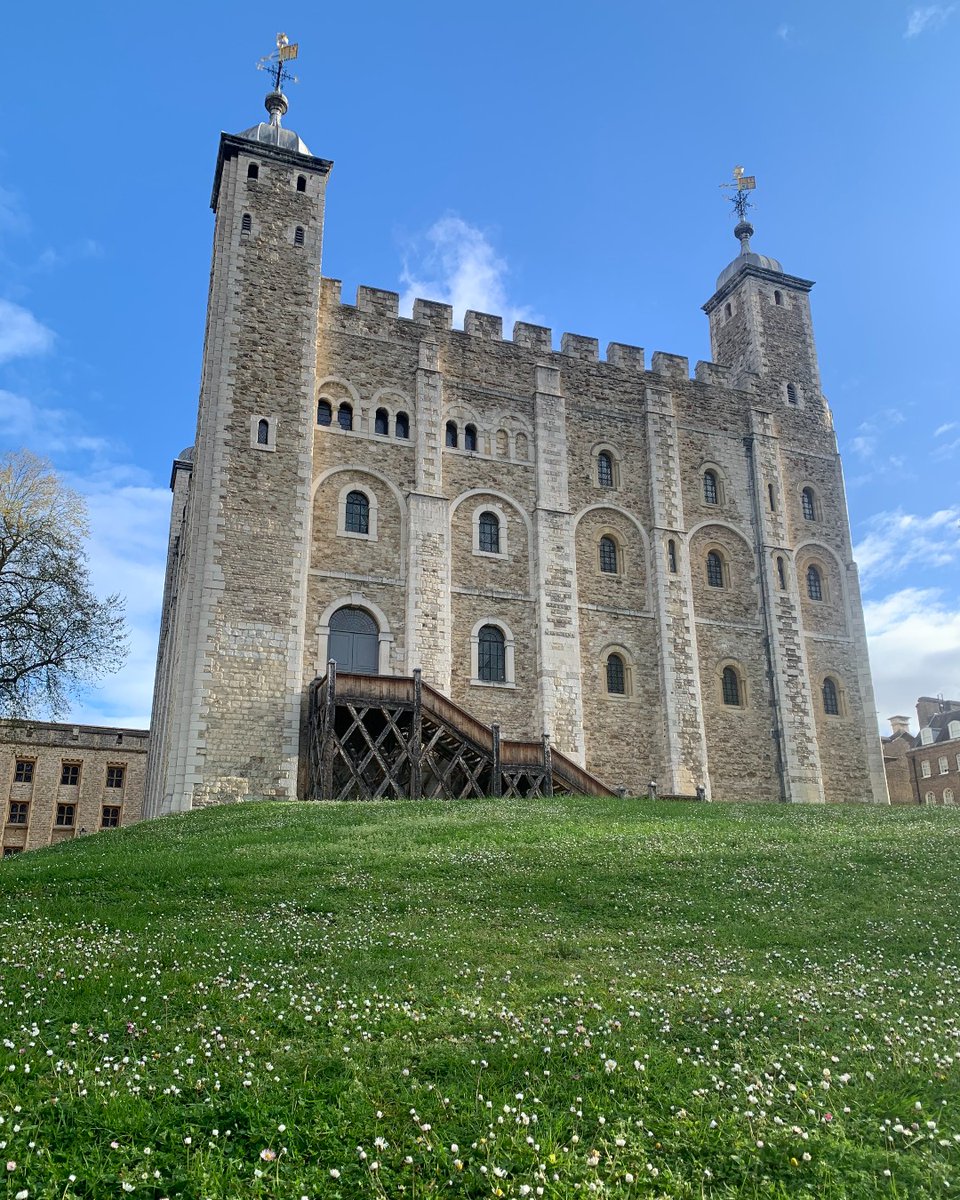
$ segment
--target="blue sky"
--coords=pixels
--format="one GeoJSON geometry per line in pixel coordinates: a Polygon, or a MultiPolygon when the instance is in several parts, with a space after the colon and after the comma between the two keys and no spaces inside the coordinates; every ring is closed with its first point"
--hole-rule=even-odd
{"type": "Polygon", "coordinates": [[[130,664],[73,710],[74,720],[139,725],[148,719],[168,514],[170,461],[193,441],[213,220],[208,206],[219,131],[237,132],[260,119],[266,79],[252,68],[281,28],[302,46],[288,120],[315,154],[336,160],[328,193],[323,273],[343,279],[346,298],[360,282],[539,321],[566,330],[706,359],[710,349],[702,304],[737,247],[719,185],[739,162],[758,177],[754,248],[779,258],[789,272],[815,280],[814,317],[823,374],[843,453],[880,716],[910,712],[919,694],[960,695],[960,413],[954,349],[958,326],[957,109],[960,3],[905,3],[900,0],[781,0],[553,3],[303,5],[171,3],[161,7],[55,4],[7,15],[0,164],[0,450],[24,445],[49,457],[89,499],[93,528],[90,557],[99,587],[127,594],[132,648],[130,664]]]}

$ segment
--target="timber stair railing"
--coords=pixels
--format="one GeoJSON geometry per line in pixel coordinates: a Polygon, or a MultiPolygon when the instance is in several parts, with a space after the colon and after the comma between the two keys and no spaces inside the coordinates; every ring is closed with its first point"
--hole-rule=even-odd
{"type": "Polygon", "coordinates": [[[332,661],[325,677],[315,680],[310,689],[309,732],[310,796],[314,799],[373,799],[383,797],[442,798],[578,795],[611,796],[617,794],[565,755],[551,747],[548,734],[532,742],[501,739],[499,724],[486,725],[456,703],[422,680],[419,669],[410,676],[389,676],[339,672],[332,661]]]}

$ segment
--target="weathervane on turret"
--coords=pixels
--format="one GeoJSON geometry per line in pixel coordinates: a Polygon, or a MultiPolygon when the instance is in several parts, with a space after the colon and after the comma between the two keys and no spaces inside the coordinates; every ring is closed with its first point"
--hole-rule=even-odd
{"type": "Polygon", "coordinates": [[[747,194],[756,188],[756,177],[745,175],[743,167],[738,165],[733,168],[733,182],[719,185],[723,188],[735,188],[734,195],[725,197],[733,204],[735,215],[739,218],[734,233],[740,242],[742,255],[750,252],[749,238],[755,232],[747,217],[747,212],[754,205],[747,194]]]}
{"type": "Polygon", "coordinates": [[[273,85],[276,92],[282,93],[283,89],[282,85],[286,81],[294,83],[298,82],[298,78],[287,70],[286,63],[298,58],[298,43],[291,44],[285,33],[279,32],[276,37],[276,50],[270,54],[260,58],[257,64],[257,69],[268,71],[274,76],[273,85]]]}

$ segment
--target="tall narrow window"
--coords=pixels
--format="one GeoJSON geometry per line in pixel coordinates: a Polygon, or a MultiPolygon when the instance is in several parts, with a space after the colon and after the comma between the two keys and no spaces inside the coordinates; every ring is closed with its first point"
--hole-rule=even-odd
{"type": "Polygon", "coordinates": [[[410,435],[409,418],[407,413],[403,412],[397,412],[395,420],[395,436],[399,439],[408,439],[410,435]]]}
{"type": "Polygon", "coordinates": [[[797,404],[798,400],[797,386],[793,383],[788,383],[786,389],[788,402],[792,404],[797,404]]]}
{"type": "Polygon", "coordinates": [[[624,660],[619,654],[614,653],[609,655],[606,665],[606,675],[607,693],[617,695],[624,695],[626,691],[626,680],[624,660]]]}
{"type": "Polygon", "coordinates": [[[353,429],[353,410],[350,404],[345,402],[340,404],[337,416],[339,428],[348,431],[353,429]]]}
{"type": "Polygon", "coordinates": [[[839,715],[840,711],[839,704],[839,696],[837,686],[835,682],[832,678],[826,677],[823,683],[822,691],[824,712],[829,715],[839,715]]]}
{"type": "Polygon", "coordinates": [[[703,485],[704,499],[705,503],[712,505],[718,504],[719,500],[719,492],[717,474],[713,470],[708,470],[704,473],[703,480],[703,485]]]}
{"type": "Polygon", "coordinates": [[[823,597],[822,578],[819,570],[816,566],[811,564],[808,568],[807,573],[807,588],[809,599],[816,601],[822,601],[823,597]]]}
{"type": "Polygon", "coordinates": [[[294,245],[299,247],[304,245],[305,238],[304,229],[302,226],[297,226],[295,230],[294,241],[294,245]]]}
{"type": "Polygon", "coordinates": [[[774,485],[769,482],[768,487],[769,508],[771,512],[776,512],[776,499],[774,485]]]}
{"type": "Polygon", "coordinates": [[[528,441],[527,435],[519,431],[515,436],[515,459],[522,461],[528,461],[529,456],[528,441]]]}
{"type": "Polygon", "coordinates": [[[106,772],[106,787],[112,789],[120,789],[124,788],[125,768],[123,765],[112,765],[107,767],[106,772]]]}
{"type": "Polygon", "coordinates": [[[726,319],[732,317],[732,307],[730,303],[727,303],[724,309],[726,319]]]}
{"type": "Polygon", "coordinates": [[[494,512],[486,511],[480,514],[478,523],[479,527],[478,534],[479,550],[486,553],[500,554],[500,520],[494,512]]]}
{"type": "Polygon", "coordinates": [[[242,215],[241,226],[241,233],[250,233],[252,230],[252,218],[249,213],[245,213],[242,215]]]}
{"type": "Polygon", "coordinates": [[[469,452],[476,452],[477,448],[477,431],[475,425],[469,424],[465,426],[464,435],[464,449],[469,452]]]}
{"type": "Polygon", "coordinates": [[[614,477],[613,460],[611,454],[606,451],[602,451],[598,454],[597,461],[597,480],[600,487],[614,487],[614,477]]]}
{"type": "Polygon", "coordinates": [[[269,422],[265,419],[260,419],[258,423],[257,432],[257,444],[265,446],[269,444],[269,422]]]}
{"type": "Polygon", "coordinates": [[[805,487],[802,492],[801,497],[803,518],[808,521],[815,521],[815,502],[813,490],[809,487],[805,487]]]}
{"type": "Polygon", "coordinates": [[[305,176],[299,174],[297,181],[296,190],[301,193],[306,192],[307,181],[305,176]]]}
{"type": "Polygon", "coordinates": [[[318,400],[317,415],[317,424],[323,426],[330,426],[332,422],[332,405],[325,399],[318,400]]]}
{"type": "Polygon", "coordinates": [[[247,171],[247,178],[253,180],[259,179],[259,166],[254,163],[249,163],[247,171]]]}
{"type": "Polygon", "coordinates": [[[774,290],[774,301],[776,306],[782,306],[782,293],[778,290],[774,290]]]}
{"type": "Polygon", "coordinates": [[[488,682],[506,682],[505,640],[503,632],[495,626],[487,625],[480,628],[478,640],[478,679],[488,682]]]}
{"type": "Polygon", "coordinates": [[[668,542],[668,566],[670,573],[677,573],[678,568],[677,565],[676,542],[671,538],[668,542]]]}
{"type": "Polygon", "coordinates": [[[348,493],[346,499],[344,528],[348,532],[362,534],[369,534],[369,499],[362,491],[355,490],[348,493]]]}
{"type": "Polygon", "coordinates": [[[374,432],[379,435],[388,435],[389,431],[389,419],[387,410],[383,408],[377,408],[375,416],[375,425],[374,432]]]}
{"type": "Polygon", "coordinates": [[[709,551],[707,557],[706,562],[708,586],[715,588],[724,588],[724,583],[723,563],[719,554],[715,551],[709,551]]]}
{"type": "Polygon", "coordinates": [[[722,672],[722,697],[724,705],[740,707],[741,703],[741,690],[739,677],[735,669],[728,665],[722,672]]]}
{"type": "Polygon", "coordinates": [[[604,536],[600,538],[599,549],[599,563],[601,572],[616,574],[618,570],[618,555],[617,544],[611,536],[604,536]]]}
{"type": "Polygon", "coordinates": [[[786,574],[784,560],[782,556],[777,556],[777,564],[778,582],[780,590],[786,590],[787,585],[786,580],[786,574]]]}
{"type": "Polygon", "coordinates": [[[22,759],[16,759],[14,783],[29,784],[33,783],[35,765],[34,760],[22,759]]]}
{"type": "Polygon", "coordinates": [[[445,445],[449,448],[457,448],[458,444],[458,432],[456,423],[452,421],[447,421],[445,429],[445,445]]]}

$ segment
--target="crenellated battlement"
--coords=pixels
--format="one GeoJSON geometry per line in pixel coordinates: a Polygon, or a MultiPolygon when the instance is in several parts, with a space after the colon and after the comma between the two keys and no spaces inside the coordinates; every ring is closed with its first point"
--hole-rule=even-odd
{"type": "MultiPolygon", "coordinates": [[[[561,333],[559,350],[554,348],[553,329],[519,320],[513,324],[512,338],[505,338],[502,316],[471,310],[465,311],[463,330],[454,330],[452,305],[422,298],[414,299],[411,318],[400,317],[400,293],[362,285],[358,287],[355,305],[343,301],[341,280],[323,278],[321,286],[321,308],[331,312],[338,310],[364,317],[421,325],[440,333],[453,333],[483,341],[496,342],[540,355],[554,355],[638,374],[651,373],[665,380],[681,383],[691,382],[690,363],[688,357],[655,350],[648,367],[643,347],[616,342],[608,343],[602,357],[598,338],[568,332],[561,333]]],[[[709,361],[698,361],[691,378],[701,385],[738,390],[750,390],[750,381],[744,379],[744,373],[709,361]]]]}

